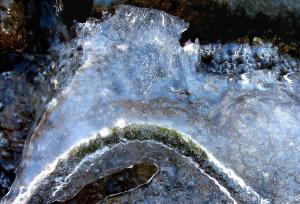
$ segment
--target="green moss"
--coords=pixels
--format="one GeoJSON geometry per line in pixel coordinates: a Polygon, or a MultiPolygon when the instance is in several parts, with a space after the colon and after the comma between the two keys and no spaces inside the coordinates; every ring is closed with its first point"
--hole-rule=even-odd
{"type": "Polygon", "coordinates": [[[91,141],[88,143],[81,144],[81,145],[73,149],[69,154],[70,157],[72,158],[76,158],[76,160],[80,160],[85,156],[94,152],[98,149],[101,148],[101,143],[99,143],[96,139],[95,141],[91,141]]]}
{"type": "Polygon", "coordinates": [[[112,133],[105,137],[102,137],[99,135],[94,139],[91,140],[87,143],[82,144],[71,151],[69,155],[73,161],[78,162],[86,156],[105,146],[111,146],[126,140],[132,141],[133,140],[138,140],[143,141],[148,140],[152,140],[163,143],[165,145],[177,150],[180,153],[185,156],[192,157],[196,162],[201,163],[208,159],[206,152],[202,150],[199,144],[198,144],[190,138],[188,138],[174,130],[158,126],[150,125],[130,125],[123,128],[113,128],[112,133]]]}
{"type": "Polygon", "coordinates": [[[71,151],[69,154],[69,155],[72,160],[73,161],[77,162],[84,158],[85,156],[93,153],[99,149],[103,148],[105,146],[110,146],[118,143],[122,141],[118,135],[119,134],[110,134],[110,135],[104,138],[100,138],[102,137],[99,135],[94,139],[90,140],[88,143],[84,143],[73,149],[71,151]]]}

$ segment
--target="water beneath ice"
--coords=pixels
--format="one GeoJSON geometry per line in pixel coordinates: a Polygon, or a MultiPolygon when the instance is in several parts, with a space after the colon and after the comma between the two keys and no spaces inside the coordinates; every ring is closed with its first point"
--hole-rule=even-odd
{"type": "Polygon", "coordinates": [[[191,136],[227,167],[231,169],[264,198],[275,203],[300,203],[300,78],[295,70],[299,69],[299,63],[279,54],[272,45],[263,44],[256,47],[245,45],[201,45],[189,42],[182,48],[179,43],[180,35],[189,26],[184,21],[160,11],[126,6],[121,6],[112,17],[102,22],[92,21],[79,25],[78,38],[73,42],[65,45],[61,44],[52,49],[60,55],[60,63],[61,73],[68,69],[76,71],[74,77],[65,77],[57,76],[59,81],[64,80],[66,86],[58,96],[51,101],[43,117],[37,126],[24,153],[23,171],[19,176],[8,197],[13,199],[22,192],[25,196],[30,193],[30,187],[37,177],[52,169],[47,167],[71,148],[92,137],[97,133],[108,134],[111,127],[135,123],[156,124],[174,129],[191,136]],[[206,57],[207,53],[211,53],[211,59],[209,63],[201,61],[201,57],[206,57]],[[76,56],[71,54],[74,49],[82,49],[82,55],[76,56]],[[244,65],[242,68],[234,64],[244,65]],[[237,60],[240,56],[244,61],[237,60]],[[265,62],[269,66],[263,66],[265,62]]]}

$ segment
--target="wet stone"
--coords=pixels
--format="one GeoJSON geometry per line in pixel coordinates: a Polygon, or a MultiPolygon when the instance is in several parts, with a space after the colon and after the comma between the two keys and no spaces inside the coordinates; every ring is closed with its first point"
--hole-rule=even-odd
{"type": "Polygon", "coordinates": [[[5,158],[10,158],[11,156],[12,155],[8,152],[4,150],[1,151],[1,156],[3,156],[5,158]]]}
{"type": "Polygon", "coordinates": [[[10,172],[16,169],[16,167],[12,162],[8,160],[8,161],[5,162],[1,165],[2,167],[6,172],[10,172]]]}
{"type": "Polygon", "coordinates": [[[0,148],[8,148],[9,147],[9,143],[8,139],[1,135],[0,136],[0,148]]]}
{"type": "Polygon", "coordinates": [[[53,203],[66,203],[64,204],[71,203],[96,203],[109,197],[116,196],[126,193],[147,184],[151,182],[153,178],[158,172],[158,168],[156,164],[149,162],[145,162],[141,163],[138,163],[107,176],[104,177],[85,186],[72,198],[68,200],[60,202],[58,201],[53,203]]]}
{"type": "MultiPolygon", "coordinates": [[[[194,163],[186,157],[183,157],[175,151],[159,143],[152,141],[146,141],[142,142],[136,141],[118,144],[101,154],[96,152],[85,159],[83,163],[77,167],[70,177],[65,185],[59,187],[59,181],[53,183],[54,176],[56,175],[55,171],[41,183],[37,190],[32,196],[28,203],[49,202],[55,194],[54,200],[71,197],[77,189],[80,189],[78,194],[70,200],[63,202],[55,202],[58,203],[122,203],[130,201],[133,202],[156,202],[160,203],[171,202],[179,203],[188,201],[191,202],[205,202],[209,201],[213,202],[234,203],[234,200],[224,191],[194,163]],[[109,196],[105,198],[105,194],[111,194],[105,190],[100,196],[105,183],[111,178],[124,177],[127,171],[136,171],[139,180],[146,181],[147,185],[132,189],[119,195],[109,196]],[[78,200],[84,187],[81,190],[82,182],[86,183],[100,176],[100,180],[96,181],[100,188],[88,188],[89,192],[94,189],[94,193],[100,193],[93,197],[96,200],[78,200]],[[150,174],[146,173],[146,177],[138,175],[138,171],[145,172],[145,167],[139,170],[142,164],[150,164],[150,174]],[[111,174],[108,172],[114,172],[114,169],[121,169],[117,171],[118,177],[115,173],[111,174]],[[130,164],[131,169],[121,167],[130,164]],[[192,183],[188,184],[189,178],[193,178],[192,183]],[[112,160],[115,165],[110,165],[112,160]],[[107,175],[101,178],[102,174],[107,175]],[[55,190],[54,194],[51,189],[55,190]],[[152,179],[150,175],[154,175],[152,179]],[[89,164],[88,166],[83,164],[89,164]],[[99,171],[94,170],[99,169],[99,171]]],[[[84,199],[88,197],[89,193],[83,194],[82,195],[84,199]]],[[[85,186],[87,187],[95,183],[95,181],[85,186]]],[[[113,188],[113,192],[118,191],[118,188],[113,188]]],[[[73,168],[68,170],[70,173],[73,168]]],[[[131,176],[130,179],[135,178],[131,176]]]]}
{"type": "Polygon", "coordinates": [[[21,156],[26,138],[30,129],[35,121],[38,117],[39,113],[43,111],[45,100],[51,94],[53,94],[50,80],[53,73],[47,70],[44,70],[45,65],[49,64],[49,60],[44,57],[38,56],[34,57],[24,54],[25,55],[19,54],[23,60],[19,61],[17,60],[11,63],[13,70],[2,72],[0,76],[0,99],[1,103],[0,114],[0,141],[1,171],[8,173],[7,177],[11,181],[1,186],[1,196],[5,195],[8,191],[11,184],[15,176],[16,170],[21,160],[21,156]],[[30,80],[30,75],[34,72],[38,76],[36,79],[30,80]]]}

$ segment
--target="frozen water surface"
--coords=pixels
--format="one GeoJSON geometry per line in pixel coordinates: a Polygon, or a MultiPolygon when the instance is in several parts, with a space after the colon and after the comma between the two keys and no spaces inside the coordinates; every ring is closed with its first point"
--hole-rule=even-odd
{"type": "MultiPolygon", "coordinates": [[[[262,197],[273,203],[300,203],[300,105],[299,96],[300,80],[296,73],[292,72],[279,78],[278,66],[284,66],[283,61],[273,60],[274,69],[266,69],[262,66],[256,69],[260,64],[252,53],[244,54],[250,58],[243,63],[249,67],[253,67],[229,76],[215,73],[223,73],[216,64],[209,65],[201,63],[201,55],[208,50],[214,53],[214,60],[223,66],[226,61],[230,64],[232,56],[219,56],[214,49],[221,50],[216,46],[201,46],[197,43],[188,43],[182,48],[179,43],[180,34],[188,27],[184,21],[160,11],[120,5],[115,15],[103,22],[90,21],[80,26],[79,36],[74,44],[60,45],[56,48],[61,54],[61,69],[69,69],[76,70],[75,75],[62,92],[48,105],[47,110],[34,132],[24,156],[23,170],[6,199],[18,197],[15,202],[24,202],[17,199],[29,194],[33,183],[53,169],[56,159],[61,157],[73,147],[93,137],[99,132],[103,135],[109,134],[111,128],[133,123],[154,124],[171,128],[191,136],[227,168],[231,169],[262,197]],[[78,47],[82,50],[81,63],[74,63],[79,59],[73,56],[66,58],[67,54],[78,47]]],[[[262,57],[279,55],[276,49],[266,45],[261,45],[262,57]]],[[[299,70],[298,64],[294,61],[292,66],[299,70]]]]}

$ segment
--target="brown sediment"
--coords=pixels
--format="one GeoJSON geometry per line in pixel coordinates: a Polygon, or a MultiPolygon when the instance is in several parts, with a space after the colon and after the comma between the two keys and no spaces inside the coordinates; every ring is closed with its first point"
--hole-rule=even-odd
{"type": "Polygon", "coordinates": [[[0,10],[4,13],[8,14],[7,15],[2,21],[0,27],[0,53],[4,51],[22,51],[25,49],[26,45],[26,36],[27,38],[26,25],[25,14],[24,9],[21,2],[19,1],[12,1],[9,8],[7,8],[3,6],[1,6],[0,10]]]}
{"type": "MultiPolygon", "coordinates": [[[[271,42],[279,47],[280,51],[296,56],[300,57],[300,21],[296,13],[293,13],[282,5],[282,12],[271,16],[262,12],[258,12],[253,15],[249,16],[249,8],[245,8],[241,6],[237,6],[234,8],[228,4],[228,1],[212,0],[119,0],[116,4],[122,3],[142,7],[158,9],[186,20],[190,25],[189,29],[183,33],[180,42],[183,44],[190,39],[193,41],[197,38],[203,43],[215,42],[219,41],[223,43],[236,41],[237,42],[255,43],[254,38],[259,37],[265,42],[271,42]]],[[[25,16],[31,14],[24,10],[26,3],[22,5],[21,1],[14,0],[10,9],[11,13],[7,19],[12,31],[7,32],[2,29],[0,31],[0,50],[7,50],[22,51],[28,43],[27,35],[28,31],[25,16]]],[[[92,1],[79,1],[75,3],[69,0],[59,0],[64,7],[60,15],[64,23],[70,28],[74,19],[82,23],[90,16],[102,18],[102,11],[107,9],[103,6],[95,6],[92,10],[92,1]]],[[[110,6],[108,10],[112,13],[114,12],[114,6],[110,6]]],[[[36,28],[31,28],[28,30],[37,29],[32,32],[41,32],[36,28]]],[[[34,43],[31,38],[29,48],[34,43]]],[[[42,9],[35,5],[34,10],[42,9]]],[[[5,12],[5,8],[3,5],[0,9],[5,12]]],[[[46,45],[39,45],[42,47],[49,47],[46,45]]],[[[34,36],[39,38],[39,34],[34,36]]]]}

